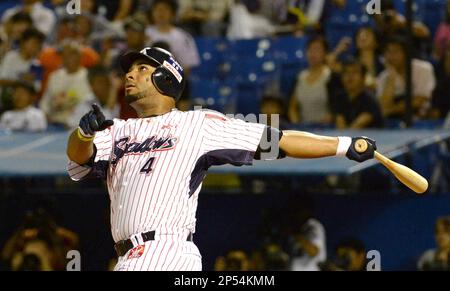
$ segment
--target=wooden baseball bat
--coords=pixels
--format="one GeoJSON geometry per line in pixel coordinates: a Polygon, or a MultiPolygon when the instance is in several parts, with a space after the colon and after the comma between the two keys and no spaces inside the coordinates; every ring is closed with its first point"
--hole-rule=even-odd
{"type": "MultiPolygon", "coordinates": [[[[428,181],[423,177],[416,172],[409,168],[393,161],[379,153],[375,150],[375,158],[382,164],[401,182],[416,193],[421,194],[427,190],[428,186],[428,181]]],[[[362,153],[367,150],[368,146],[367,141],[363,139],[360,139],[355,142],[355,148],[358,153],[362,153]]]]}

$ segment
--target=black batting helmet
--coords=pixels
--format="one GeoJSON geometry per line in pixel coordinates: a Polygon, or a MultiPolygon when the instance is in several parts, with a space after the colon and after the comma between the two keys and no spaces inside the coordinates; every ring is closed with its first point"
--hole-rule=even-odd
{"type": "Polygon", "coordinates": [[[175,59],[171,53],[166,50],[156,47],[148,47],[138,52],[134,51],[124,54],[120,59],[120,65],[123,71],[127,73],[132,65],[137,60],[143,60],[156,68],[152,75],[151,80],[155,87],[160,93],[174,98],[177,102],[182,95],[185,85],[184,70],[180,64],[175,59]]]}

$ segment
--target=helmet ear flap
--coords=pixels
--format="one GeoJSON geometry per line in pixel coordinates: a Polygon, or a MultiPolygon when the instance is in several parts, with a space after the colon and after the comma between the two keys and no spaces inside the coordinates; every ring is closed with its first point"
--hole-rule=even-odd
{"type": "Polygon", "coordinates": [[[177,80],[175,78],[164,66],[160,66],[153,72],[152,77],[152,81],[157,90],[161,93],[175,98],[176,99],[180,98],[177,94],[178,89],[177,88],[173,86],[177,80]]]}

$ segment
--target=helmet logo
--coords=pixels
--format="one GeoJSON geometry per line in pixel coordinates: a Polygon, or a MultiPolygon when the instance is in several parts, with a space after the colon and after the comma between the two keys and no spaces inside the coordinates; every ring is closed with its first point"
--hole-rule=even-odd
{"type": "Polygon", "coordinates": [[[164,61],[163,64],[164,67],[171,72],[178,81],[180,83],[182,82],[183,78],[180,72],[182,72],[181,68],[182,67],[175,63],[177,62],[171,63],[164,61]]]}

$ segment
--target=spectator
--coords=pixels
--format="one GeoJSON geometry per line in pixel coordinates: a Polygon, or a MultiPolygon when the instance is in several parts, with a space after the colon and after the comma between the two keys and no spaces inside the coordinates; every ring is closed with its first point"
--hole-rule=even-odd
{"type": "MultiPolygon", "coordinates": [[[[43,91],[45,91],[50,74],[59,69],[63,65],[62,48],[65,43],[73,42],[73,39],[67,38],[63,38],[56,47],[48,47],[42,50],[41,54],[39,56],[39,60],[44,70],[43,76],[43,80],[42,85],[43,91]]],[[[92,67],[96,65],[100,62],[100,56],[95,50],[90,47],[81,45],[81,66],[87,68],[92,67]]]]}
{"type": "Polygon", "coordinates": [[[432,98],[432,108],[430,116],[433,118],[445,118],[450,112],[450,48],[448,48],[445,53],[442,60],[441,67],[436,87],[433,91],[432,98]]]}
{"type": "Polygon", "coordinates": [[[2,42],[0,48],[0,57],[2,57],[10,50],[17,49],[19,46],[19,41],[23,33],[30,28],[32,28],[32,20],[28,13],[21,12],[17,12],[9,18],[7,22],[3,24],[2,38],[2,42]]]}
{"type": "Polygon", "coordinates": [[[187,32],[173,25],[177,11],[177,3],[173,0],[154,0],[152,8],[150,11],[153,24],[146,29],[146,34],[152,42],[166,42],[171,48],[171,52],[176,56],[187,71],[191,68],[200,65],[200,59],[194,39],[187,32]]]}
{"type": "MultiPolygon", "coordinates": [[[[356,57],[366,68],[365,82],[367,87],[374,90],[376,89],[376,79],[379,73],[382,71],[383,67],[382,63],[379,57],[379,48],[375,31],[371,26],[365,26],[358,29],[354,41],[356,45],[356,57]]],[[[341,61],[345,53],[348,53],[353,41],[350,37],[343,37],[339,42],[334,51],[327,56],[327,62],[334,72],[340,73],[342,69],[342,65],[341,61]]]]}
{"type": "Polygon", "coordinates": [[[91,109],[91,104],[96,103],[101,108],[103,113],[107,119],[112,119],[119,116],[120,109],[117,100],[118,89],[113,83],[113,81],[108,71],[103,67],[99,66],[88,69],[88,79],[93,95],[86,98],[86,102],[82,102],[76,107],[75,112],[72,116],[77,119],[69,122],[71,124],[77,124],[80,116],[82,116],[91,109]]]}
{"type": "MultiPolygon", "coordinates": [[[[117,51],[116,56],[112,62],[111,67],[112,71],[116,71],[120,70],[119,60],[120,56],[129,51],[139,51],[146,46],[148,41],[147,37],[145,33],[146,28],[146,24],[138,18],[129,18],[124,22],[125,38],[125,45],[117,51]]],[[[121,74],[122,72],[118,72],[121,74]]]]}
{"type": "Polygon", "coordinates": [[[13,94],[12,96],[13,110],[4,112],[0,120],[0,128],[8,129],[14,131],[44,131],[47,127],[47,121],[44,113],[39,109],[34,107],[33,104],[36,99],[36,91],[33,84],[21,81],[20,81],[15,84],[13,94]]]}
{"type": "Polygon", "coordinates": [[[37,271],[50,270],[65,270],[66,261],[65,259],[66,253],[70,250],[77,249],[79,245],[79,240],[77,235],[71,231],[58,225],[50,214],[40,207],[37,210],[27,213],[24,221],[18,229],[7,241],[1,253],[1,257],[4,261],[8,262],[12,270],[33,270],[37,271]]]}
{"type": "Polygon", "coordinates": [[[293,94],[290,99],[289,112],[289,118],[292,123],[300,123],[298,122],[310,123],[329,124],[333,120],[329,108],[329,97],[327,85],[331,77],[331,70],[326,63],[326,58],[328,47],[326,40],[320,35],[309,40],[306,48],[306,52],[308,63],[308,68],[299,73],[293,94]]]}
{"type": "Polygon", "coordinates": [[[249,269],[249,261],[246,253],[242,250],[232,250],[226,255],[225,260],[225,267],[224,271],[248,271],[249,269]]]}
{"type": "Polygon", "coordinates": [[[290,259],[288,254],[284,251],[280,245],[273,243],[269,243],[264,247],[262,256],[264,268],[265,271],[289,271],[289,267],[290,259]]]}
{"type": "Polygon", "coordinates": [[[121,22],[128,17],[131,16],[136,9],[138,5],[138,0],[118,0],[114,1],[106,0],[95,0],[94,3],[99,11],[99,13],[105,16],[109,21],[116,22],[121,22]]]}
{"type": "Polygon", "coordinates": [[[366,76],[366,67],[361,63],[353,59],[344,63],[342,77],[342,82],[345,89],[343,94],[339,95],[335,103],[336,125],[337,129],[344,129],[348,128],[353,129],[361,129],[371,127],[379,128],[383,126],[382,113],[377,99],[366,89],[364,81],[364,76],[366,76]]]}
{"type": "Polygon", "coordinates": [[[178,0],[179,7],[178,18],[182,26],[195,36],[216,37],[223,36],[225,31],[226,26],[225,19],[232,4],[233,0],[212,1],[206,0],[178,0]]]}
{"type": "Polygon", "coordinates": [[[450,216],[438,218],[435,224],[435,233],[436,249],[432,249],[428,250],[422,255],[417,264],[417,269],[425,271],[450,271],[450,216]]]}
{"type": "Polygon", "coordinates": [[[93,94],[88,80],[87,69],[81,66],[81,46],[74,42],[67,42],[62,45],[61,55],[63,64],[62,68],[52,73],[49,77],[48,85],[40,104],[41,109],[46,113],[48,121],[53,124],[62,125],[66,127],[74,127],[79,123],[74,121],[82,117],[80,116],[75,116],[77,106],[87,101],[93,94]]]}
{"type": "Polygon", "coordinates": [[[44,40],[44,35],[40,32],[32,28],[30,28],[21,35],[19,48],[8,52],[0,63],[0,81],[1,103],[4,110],[12,109],[11,98],[11,94],[12,94],[10,86],[14,85],[14,82],[18,80],[22,80],[34,83],[35,87],[40,90],[43,76],[42,71],[42,66],[36,58],[40,51],[44,40]]]}
{"type": "Polygon", "coordinates": [[[326,236],[324,227],[321,222],[314,218],[313,217],[313,205],[312,200],[308,197],[294,197],[293,199],[289,200],[288,211],[287,210],[289,222],[285,224],[289,226],[287,230],[291,261],[290,264],[290,269],[293,271],[318,271],[319,269],[318,263],[322,261],[326,260],[326,236]]]}
{"type": "MultiPolygon", "coordinates": [[[[405,94],[407,55],[407,44],[401,37],[393,37],[387,41],[384,49],[385,65],[385,70],[378,76],[377,95],[380,101],[384,115],[389,118],[400,118],[404,116],[405,112],[405,94]]],[[[416,59],[412,59],[412,105],[415,117],[423,117],[428,113],[432,93],[436,83],[433,66],[429,62],[416,59]]]]}
{"type": "Polygon", "coordinates": [[[24,12],[29,14],[33,20],[33,24],[36,28],[47,36],[52,32],[55,26],[56,22],[56,17],[51,9],[47,8],[43,5],[41,0],[22,0],[22,5],[18,5],[5,11],[2,17],[2,23],[5,23],[11,17],[18,12],[24,12]]]}
{"type": "Polygon", "coordinates": [[[433,54],[436,59],[440,60],[443,58],[446,51],[450,46],[450,1],[447,1],[445,17],[444,21],[440,24],[435,34],[434,40],[433,43],[433,54]]]}
{"type": "Polygon", "coordinates": [[[55,31],[54,31],[49,39],[49,44],[56,46],[62,42],[66,39],[74,39],[77,35],[74,19],[72,16],[66,16],[59,18],[58,21],[55,31]]]}
{"type": "Polygon", "coordinates": [[[74,22],[76,34],[75,38],[76,37],[79,41],[81,43],[88,46],[96,46],[104,40],[112,37],[118,35],[119,31],[104,18],[101,16],[88,13],[83,13],[74,17],[74,22]]]}
{"type": "Polygon", "coordinates": [[[285,116],[286,111],[283,102],[282,98],[275,95],[267,95],[262,98],[260,109],[260,113],[267,115],[267,125],[276,127],[280,129],[286,129],[290,126],[285,116]],[[277,117],[280,124],[272,124],[272,119],[277,117]]]}
{"type": "Polygon", "coordinates": [[[379,47],[377,39],[376,34],[373,28],[368,26],[360,28],[357,32],[355,38],[356,48],[356,55],[359,61],[365,66],[366,70],[365,83],[368,88],[376,90],[376,82],[378,74],[382,71],[383,67],[382,63],[379,57],[379,47]]]}
{"type": "MultiPolygon", "coordinates": [[[[381,10],[381,14],[374,14],[375,26],[375,30],[377,33],[378,39],[380,43],[384,40],[393,36],[398,35],[406,35],[408,31],[407,30],[407,23],[405,17],[398,13],[395,8],[393,0],[382,0],[380,4],[381,10]]],[[[431,33],[424,23],[417,21],[413,21],[413,29],[414,47],[416,48],[425,49],[424,45],[428,43],[431,33]]]]}
{"type": "Polygon", "coordinates": [[[315,1],[309,0],[273,0],[271,1],[262,1],[262,13],[274,23],[284,25],[294,25],[293,30],[295,35],[301,35],[305,32],[318,32],[323,31],[323,24],[326,23],[327,17],[327,12],[335,8],[341,8],[346,5],[346,0],[313,0],[315,1]]]}
{"type": "Polygon", "coordinates": [[[249,39],[261,37],[266,37],[274,35],[276,32],[276,27],[263,15],[259,14],[261,7],[261,0],[241,0],[235,2],[230,9],[230,21],[226,36],[230,39],[249,39]]]}
{"type": "Polygon", "coordinates": [[[20,79],[32,82],[36,81],[36,79],[40,80],[43,76],[37,76],[36,72],[32,72],[33,66],[40,66],[36,59],[42,47],[45,36],[40,32],[32,28],[25,31],[20,38],[20,44],[18,50],[9,51],[5,56],[0,65],[0,85],[7,86],[9,82],[18,80],[20,79]]]}
{"type": "Polygon", "coordinates": [[[342,241],[338,244],[335,250],[335,257],[330,261],[325,262],[320,264],[321,270],[326,271],[366,271],[366,250],[363,243],[359,240],[350,238],[342,241]]]}

